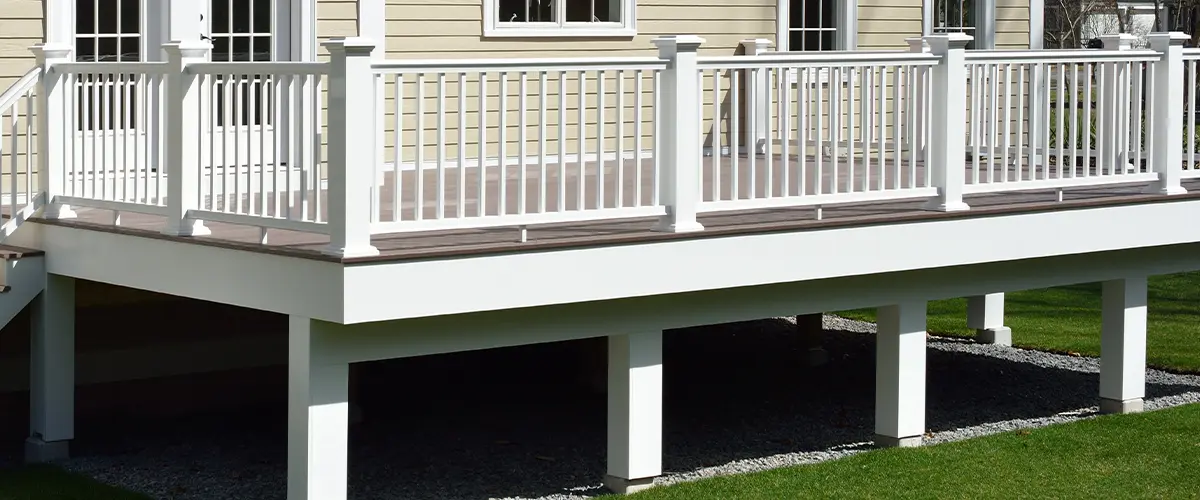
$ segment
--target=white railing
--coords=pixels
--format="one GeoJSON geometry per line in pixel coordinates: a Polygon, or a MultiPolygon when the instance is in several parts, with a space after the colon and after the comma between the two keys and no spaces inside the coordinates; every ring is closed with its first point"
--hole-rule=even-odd
{"type": "Polygon", "coordinates": [[[56,200],[69,205],[162,215],[166,215],[161,125],[166,118],[162,115],[167,63],[68,63],[51,65],[51,74],[59,83],[58,93],[51,97],[64,112],[62,118],[52,125],[68,140],[62,159],[62,190],[56,194],[56,200]]]}
{"type": "Polygon", "coordinates": [[[0,181],[3,215],[9,218],[3,225],[0,236],[8,236],[15,228],[13,221],[19,222],[30,215],[30,207],[38,191],[36,144],[37,96],[41,73],[40,67],[28,72],[0,95],[0,181]]]}
{"type": "Polygon", "coordinates": [[[667,62],[655,57],[621,58],[452,60],[387,62],[373,65],[379,126],[376,146],[384,182],[375,189],[371,232],[382,233],[452,228],[528,224],[661,215],[665,212],[657,197],[658,162],[654,154],[658,119],[655,89],[667,62]]]}
{"type": "Polygon", "coordinates": [[[707,110],[702,139],[710,159],[704,167],[702,212],[710,211],[852,202],[934,196],[936,192],[918,161],[919,148],[908,147],[909,139],[921,130],[918,95],[926,86],[926,75],[939,59],[928,53],[886,52],[855,52],[851,53],[800,53],[770,54],[753,57],[707,57],[699,59],[699,72],[705,87],[700,99],[707,110]]]}
{"type": "Polygon", "coordinates": [[[1197,101],[1200,100],[1197,72],[1200,67],[1200,48],[1186,48],[1181,50],[1185,67],[1184,71],[1186,80],[1183,93],[1185,100],[1182,104],[1184,115],[1184,140],[1185,150],[1183,156],[1184,163],[1182,177],[1187,178],[1200,178],[1200,158],[1197,143],[1200,138],[1200,116],[1198,112],[1197,101]]]}
{"type": "Polygon", "coordinates": [[[1153,66],[1161,56],[1152,50],[1073,50],[1067,51],[967,51],[967,70],[971,84],[967,109],[969,120],[967,193],[1038,189],[1127,182],[1153,182],[1159,176],[1148,169],[1150,149],[1146,143],[1153,121],[1148,120],[1153,66]]]}
{"type": "Polygon", "coordinates": [[[192,216],[204,220],[257,225],[264,227],[301,230],[324,230],[311,225],[325,222],[325,199],[321,183],[326,177],[323,155],[318,141],[319,125],[318,117],[322,104],[322,79],[328,75],[327,63],[201,63],[189,63],[185,70],[194,77],[198,99],[200,168],[195,173],[201,195],[198,208],[190,210],[192,216]]]}
{"type": "Polygon", "coordinates": [[[1121,37],[1111,40],[1119,50],[967,52],[965,35],[949,34],[910,39],[910,51],[793,53],[698,57],[703,39],[689,36],[658,37],[659,56],[627,58],[379,61],[372,58],[373,44],[360,38],[328,41],[328,63],[208,63],[208,45],[167,44],[167,63],[70,63],[67,48],[48,58],[38,101],[52,111],[36,128],[57,155],[39,155],[50,214],[66,213],[67,204],[164,214],[170,235],[206,235],[206,220],[269,228],[329,234],[328,254],[345,257],[373,255],[372,234],[651,216],[659,218],[655,231],[699,231],[698,213],[921,198],[931,210],[968,210],[963,194],[1104,184],[1146,183],[1148,193],[1177,194],[1182,176],[1194,177],[1195,114],[1179,112],[1182,102],[1195,109],[1194,75],[1200,53],[1181,49],[1185,34],[1151,34],[1152,50],[1130,50],[1121,37]]]}

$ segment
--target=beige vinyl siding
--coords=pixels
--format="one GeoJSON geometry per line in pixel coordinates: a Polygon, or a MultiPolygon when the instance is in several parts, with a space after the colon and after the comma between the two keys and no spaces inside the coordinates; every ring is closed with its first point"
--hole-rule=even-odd
{"type": "Polygon", "coordinates": [[[996,0],[996,49],[1029,49],[1029,36],[1030,22],[1028,0],[996,0]]]}
{"type": "Polygon", "coordinates": [[[906,38],[922,36],[922,0],[858,0],[858,36],[857,44],[859,50],[904,50],[908,48],[906,38]]]}
{"type": "MultiPolygon", "coordinates": [[[[43,32],[42,15],[42,2],[33,0],[0,0],[0,93],[4,92],[37,64],[30,47],[42,41],[43,32]]],[[[16,181],[23,191],[26,181],[24,174],[29,157],[25,154],[31,137],[26,137],[25,108],[33,102],[23,99],[17,104],[20,118],[17,124],[16,157],[12,157],[11,116],[6,110],[0,118],[0,134],[5,142],[1,147],[4,156],[0,160],[0,192],[5,196],[9,195],[14,178],[11,161],[16,160],[16,181]]]]}

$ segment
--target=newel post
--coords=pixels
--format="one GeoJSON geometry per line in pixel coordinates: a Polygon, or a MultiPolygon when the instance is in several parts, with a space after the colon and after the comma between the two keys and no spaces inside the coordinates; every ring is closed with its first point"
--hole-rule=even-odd
{"type": "Polygon", "coordinates": [[[323,253],[344,258],[379,255],[379,251],[371,243],[371,193],[374,182],[374,162],[376,158],[375,89],[371,67],[371,56],[376,44],[364,38],[350,37],[333,39],[323,43],[330,54],[327,137],[328,182],[327,187],[330,243],[323,253]]]}
{"type": "MultiPolygon", "coordinates": [[[[761,69],[745,69],[743,73],[744,96],[741,97],[745,107],[746,126],[741,127],[745,134],[742,144],[748,147],[747,154],[756,154],[765,153],[765,149],[769,143],[769,113],[771,90],[771,80],[769,70],[761,69]]],[[[768,39],[748,39],[740,42],[745,56],[755,56],[767,53],[772,45],[772,41],[768,39]]]]}
{"type": "Polygon", "coordinates": [[[688,232],[704,230],[697,220],[701,175],[700,139],[701,113],[698,105],[700,93],[696,52],[705,39],[688,35],[674,35],[656,38],[652,41],[659,48],[659,57],[669,62],[661,80],[661,109],[659,118],[662,122],[663,137],[660,141],[661,178],[657,180],[660,194],[660,202],[666,205],[667,213],[654,227],[654,231],[671,232],[688,232]]]}
{"type": "Polygon", "coordinates": [[[162,45],[169,65],[166,83],[163,150],[167,173],[167,226],[163,233],[178,236],[203,236],[211,233],[201,220],[190,216],[190,211],[200,208],[199,188],[200,184],[201,166],[199,135],[202,118],[200,109],[201,91],[199,78],[186,70],[189,64],[207,61],[212,45],[207,42],[185,41],[174,41],[162,45]]]}
{"type": "Polygon", "coordinates": [[[1179,111],[1185,100],[1183,85],[1185,72],[1182,51],[1184,43],[1190,40],[1190,35],[1180,32],[1148,34],[1151,48],[1161,54],[1161,59],[1153,65],[1154,79],[1153,100],[1148,118],[1153,121],[1151,128],[1154,132],[1150,141],[1152,169],[1160,178],[1146,189],[1147,193],[1170,195],[1183,194],[1188,191],[1180,185],[1183,165],[1183,139],[1184,131],[1183,114],[1179,111]]]}
{"type": "Polygon", "coordinates": [[[927,209],[942,211],[958,211],[970,209],[963,201],[963,192],[965,180],[966,106],[967,76],[965,62],[965,49],[973,37],[960,33],[925,36],[932,53],[942,58],[932,70],[931,92],[938,98],[932,99],[929,121],[928,158],[925,164],[930,171],[931,187],[938,188],[938,196],[925,205],[927,209]]]}
{"type": "Polygon", "coordinates": [[[67,44],[48,43],[35,45],[31,50],[36,56],[42,72],[36,107],[38,174],[39,185],[45,196],[43,217],[50,219],[73,218],[77,216],[67,204],[55,200],[56,196],[64,194],[66,183],[64,159],[74,141],[68,141],[62,123],[74,122],[67,118],[70,111],[67,102],[73,102],[64,75],[54,69],[54,64],[70,62],[72,47],[67,44]]]}

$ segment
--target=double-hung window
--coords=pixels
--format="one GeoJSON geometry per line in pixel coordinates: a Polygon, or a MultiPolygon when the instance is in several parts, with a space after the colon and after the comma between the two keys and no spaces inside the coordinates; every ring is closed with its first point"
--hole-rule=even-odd
{"type": "Polygon", "coordinates": [[[636,0],[484,0],[484,36],[536,37],[547,36],[631,36],[636,34],[635,19],[636,0]]]}
{"type": "Polygon", "coordinates": [[[837,21],[835,0],[789,0],[788,20],[786,47],[780,48],[787,51],[826,51],[839,49],[837,36],[839,31],[837,21]]]}

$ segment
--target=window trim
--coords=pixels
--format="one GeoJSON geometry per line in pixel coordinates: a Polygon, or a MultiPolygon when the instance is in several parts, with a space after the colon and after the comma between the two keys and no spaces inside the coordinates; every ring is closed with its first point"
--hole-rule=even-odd
{"type": "Polygon", "coordinates": [[[615,0],[621,2],[621,21],[617,23],[578,23],[574,24],[562,23],[500,23],[498,19],[498,0],[483,0],[483,36],[488,38],[497,37],[541,38],[548,37],[632,37],[637,34],[636,23],[636,8],[637,0],[615,0]]]}
{"type": "MultiPolygon", "coordinates": [[[[829,0],[834,6],[834,47],[828,50],[834,51],[857,50],[858,30],[858,0],[829,0]]],[[[779,52],[786,52],[791,51],[789,38],[791,30],[790,21],[790,0],[777,0],[776,31],[776,37],[775,44],[779,52]]]]}

